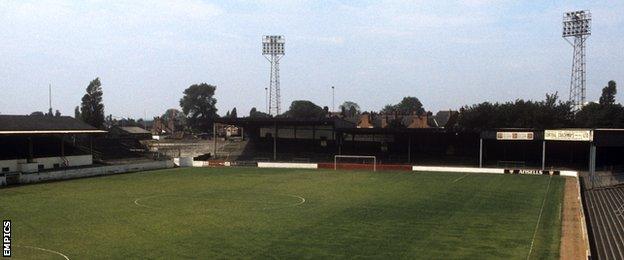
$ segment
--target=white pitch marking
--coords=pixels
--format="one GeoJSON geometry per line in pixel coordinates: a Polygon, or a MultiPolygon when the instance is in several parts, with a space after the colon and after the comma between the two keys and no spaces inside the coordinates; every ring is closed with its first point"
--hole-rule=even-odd
{"type": "Polygon", "coordinates": [[[285,196],[287,196],[299,199],[301,201],[295,204],[289,205],[288,205],[281,207],[274,207],[262,208],[263,210],[278,209],[285,208],[296,207],[301,205],[305,203],[306,201],[306,199],[300,196],[287,194],[282,194],[285,196]]]}
{"type": "Polygon", "coordinates": [[[30,246],[21,246],[15,245],[15,247],[20,247],[29,248],[33,249],[47,252],[59,255],[63,257],[64,259],[69,260],[71,259],[66,255],[62,253],[52,250],[38,247],[30,246]]]}
{"type": "Polygon", "coordinates": [[[466,174],[452,181],[453,183],[457,182],[462,179],[468,176],[469,175],[467,172],[466,174]]]}
{"type": "Polygon", "coordinates": [[[527,260],[529,259],[534,245],[535,236],[536,236],[539,225],[541,218],[548,193],[550,184],[551,183],[552,175],[550,175],[549,178],[549,180],[544,198],[541,206],[540,211],[536,225],[533,236],[532,238],[529,252],[527,256],[527,260]]]}
{"type": "Polygon", "coordinates": [[[300,196],[294,195],[286,195],[288,196],[300,199],[301,200],[299,203],[292,205],[294,206],[292,207],[297,206],[304,204],[306,201],[306,199],[300,196]]]}
{"type": "Polygon", "coordinates": [[[137,206],[148,207],[146,206],[145,206],[137,202],[142,198],[138,198],[134,200],[134,204],[139,205],[137,206]]]}
{"type": "MultiPolygon", "coordinates": [[[[294,207],[299,206],[305,203],[306,199],[303,197],[297,195],[283,194],[281,195],[296,198],[300,200],[298,203],[284,206],[285,207],[275,207],[263,208],[263,210],[270,209],[276,209],[290,207],[294,207]]],[[[134,204],[141,207],[156,209],[153,207],[151,207],[140,203],[139,201],[145,199],[163,196],[165,196],[168,194],[160,194],[162,195],[149,196],[145,197],[137,198],[134,200],[134,204]]],[[[253,203],[259,203],[257,204],[266,203],[272,203],[270,202],[263,202],[245,201],[233,200],[221,199],[217,199],[215,200],[230,201],[246,202],[253,203]]]]}
{"type": "Polygon", "coordinates": [[[140,200],[151,198],[163,196],[167,195],[166,194],[163,194],[159,195],[149,196],[145,197],[137,198],[134,200],[134,204],[136,204],[138,206],[148,208],[157,209],[154,207],[152,207],[139,203],[140,200]]]}

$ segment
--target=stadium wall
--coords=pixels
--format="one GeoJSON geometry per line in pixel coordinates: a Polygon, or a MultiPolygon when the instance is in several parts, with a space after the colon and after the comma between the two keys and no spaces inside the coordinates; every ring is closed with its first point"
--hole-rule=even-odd
{"type": "MultiPolygon", "coordinates": [[[[132,164],[95,167],[72,169],[53,171],[30,173],[21,173],[19,177],[19,184],[35,183],[49,181],[62,180],[97,176],[118,174],[132,172],[170,168],[174,167],[173,162],[171,161],[155,161],[151,162],[137,163],[132,164]]],[[[3,183],[1,179],[0,182],[2,185],[6,185],[6,177],[2,176],[5,178],[3,183]]]]}
{"type": "MultiPolygon", "coordinates": [[[[27,159],[0,160],[0,169],[8,168],[8,172],[34,172],[38,171],[38,166],[42,164],[44,169],[53,169],[55,164],[62,165],[65,163],[62,157],[42,157],[40,158],[34,158],[32,163],[27,163],[27,159]]],[[[92,155],[77,155],[75,156],[67,156],[63,157],[67,160],[67,166],[72,167],[90,165],[93,163],[92,155]]]]}
{"type": "Polygon", "coordinates": [[[485,168],[463,167],[449,167],[429,166],[413,166],[411,171],[416,171],[439,172],[451,172],[474,173],[485,173],[504,174],[506,169],[498,168],[485,168]]]}
{"type": "Polygon", "coordinates": [[[318,168],[318,164],[314,163],[290,163],[270,162],[258,162],[258,168],[283,168],[304,169],[316,169],[318,168]]]}
{"type": "MultiPolygon", "coordinates": [[[[460,167],[432,166],[419,166],[403,165],[381,164],[376,164],[376,170],[397,170],[421,172],[449,172],[472,173],[507,174],[540,175],[557,175],[573,177],[577,177],[579,172],[573,171],[545,170],[531,169],[516,169],[494,168],[460,167]]],[[[218,161],[194,161],[190,163],[194,167],[234,166],[249,166],[261,168],[280,168],[303,169],[334,169],[334,163],[300,163],[278,162],[263,162],[240,164],[236,162],[218,161]]],[[[371,170],[371,165],[343,163],[336,164],[336,169],[357,170],[371,170]]]]}
{"type": "Polygon", "coordinates": [[[0,169],[7,169],[8,167],[8,172],[15,172],[19,170],[17,169],[18,161],[20,160],[14,159],[10,160],[0,160],[0,169]]]}

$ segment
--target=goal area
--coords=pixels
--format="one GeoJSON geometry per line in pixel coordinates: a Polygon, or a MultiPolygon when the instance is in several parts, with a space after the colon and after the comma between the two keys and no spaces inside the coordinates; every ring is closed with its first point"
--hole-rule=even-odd
{"type": "Polygon", "coordinates": [[[334,155],[334,170],[343,169],[354,169],[371,170],[376,171],[377,167],[377,163],[376,156],[358,155],[334,155]]]}

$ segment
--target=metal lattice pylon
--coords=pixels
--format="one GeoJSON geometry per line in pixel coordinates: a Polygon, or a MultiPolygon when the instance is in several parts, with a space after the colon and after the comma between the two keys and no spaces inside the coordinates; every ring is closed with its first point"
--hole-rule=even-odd
{"type": "Polygon", "coordinates": [[[263,36],[263,55],[270,63],[271,68],[270,73],[270,81],[268,93],[268,113],[271,115],[276,116],[280,114],[281,101],[280,92],[280,88],[279,63],[280,59],[284,56],[284,36],[263,36]]]}
{"type": "Polygon", "coordinates": [[[269,115],[280,115],[280,110],[281,105],[280,90],[279,61],[281,58],[281,56],[276,55],[272,55],[268,58],[271,65],[270,85],[269,90],[269,115]]]}
{"type": "Polygon", "coordinates": [[[563,17],[563,36],[573,47],[573,60],[570,85],[569,98],[575,112],[581,109],[586,102],[586,60],[585,45],[587,39],[591,33],[591,13],[587,10],[566,12],[563,17]],[[575,38],[572,41],[568,40],[569,37],[575,38]]]}
{"type": "Polygon", "coordinates": [[[575,110],[579,110],[585,104],[586,100],[586,73],[585,50],[585,40],[588,38],[585,36],[579,36],[574,38],[574,42],[572,43],[574,51],[573,58],[573,62],[571,76],[571,80],[569,94],[569,100],[573,105],[575,110]]]}

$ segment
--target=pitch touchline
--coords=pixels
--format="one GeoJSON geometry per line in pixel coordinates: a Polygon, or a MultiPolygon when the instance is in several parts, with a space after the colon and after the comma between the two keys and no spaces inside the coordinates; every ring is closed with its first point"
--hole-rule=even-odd
{"type": "Polygon", "coordinates": [[[534,247],[534,242],[537,232],[541,218],[548,193],[550,184],[551,183],[552,175],[550,175],[545,195],[541,206],[540,211],[536,225],[531,242],[530,248],[529,252],[527,256],[527,260],[529,259],[532,251],[533,245],[534,247]]]}
{"type": "Polygon", "coordinates": [[[15,247],[20,247],[29,248],[33,249],[47,252],[59,255],[63,257],[64,259],[69,260],[71,259],[66,255],[62,253],[52,250],[38,247],[30,246],[23,246],[15,245],[15,247]]]}

